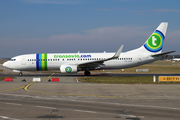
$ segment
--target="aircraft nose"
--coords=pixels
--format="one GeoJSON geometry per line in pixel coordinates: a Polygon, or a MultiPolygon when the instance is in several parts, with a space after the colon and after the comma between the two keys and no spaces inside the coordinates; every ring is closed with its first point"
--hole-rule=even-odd
{"type": "Polygon", "coordinates": [[[10,65],[9,61],[8,61],[4,63],[3,66],[9,68],[10,66],[10,65]]]}

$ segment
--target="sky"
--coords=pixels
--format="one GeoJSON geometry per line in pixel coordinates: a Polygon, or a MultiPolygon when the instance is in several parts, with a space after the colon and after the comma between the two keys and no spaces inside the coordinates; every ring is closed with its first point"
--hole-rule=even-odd
{"type": "Polygon", "coordinates": [[[172,0],[174,1],[166,0],[0,0],[0,58],[8,58],[23,54],[40,53],[75,53],[79,51],[83,53],[86,52],[116,52],[122,44],[124,45],[123,52],[125,52],[142,46],[145,42],[158,26],[162,22],[168,22],[169,24],[163,48],[163,52],[174,50],[176,50],[175,55],[180,54],[180,7],[180,0],[172,0]]]}

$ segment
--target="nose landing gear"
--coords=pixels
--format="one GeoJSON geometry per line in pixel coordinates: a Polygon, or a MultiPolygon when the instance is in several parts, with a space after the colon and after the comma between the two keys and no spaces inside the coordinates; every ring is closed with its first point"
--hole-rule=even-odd
{"type": "Polygon", "coordinates": [[[23,76],[22,71],[21,73],[20,71],[19,76],[23,76]]]}

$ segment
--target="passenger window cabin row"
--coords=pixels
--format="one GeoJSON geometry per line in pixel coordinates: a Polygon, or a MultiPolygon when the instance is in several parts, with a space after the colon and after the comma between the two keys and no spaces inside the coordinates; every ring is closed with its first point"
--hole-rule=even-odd
{"type": "MultiPolygon", "coordinates": [[[[104,60],[107,58],[80,58],[76,59],[78,58],[74,59],[64,59],[63,57],[62,61],[66,60],[69,61],[76,61],[74,60],[83,61],[98,60],[104,60]]],[[[27,61],[59,61],[62,59],[27,59],[27,61]]],[[[132,58],[118,58],[116,59],[111,59],[114,60],[132,60],[132,58]]],[[[14,59],[10,61],[16,61],[14,59]]]]}

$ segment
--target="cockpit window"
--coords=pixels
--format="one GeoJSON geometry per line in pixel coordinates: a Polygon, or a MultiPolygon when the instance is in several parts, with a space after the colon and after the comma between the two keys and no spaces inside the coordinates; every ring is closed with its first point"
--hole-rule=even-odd
{"type": "Polygon", "coordinates": [[[16,61],[16,59],[12,59],[9,61],[16,61]]]}

